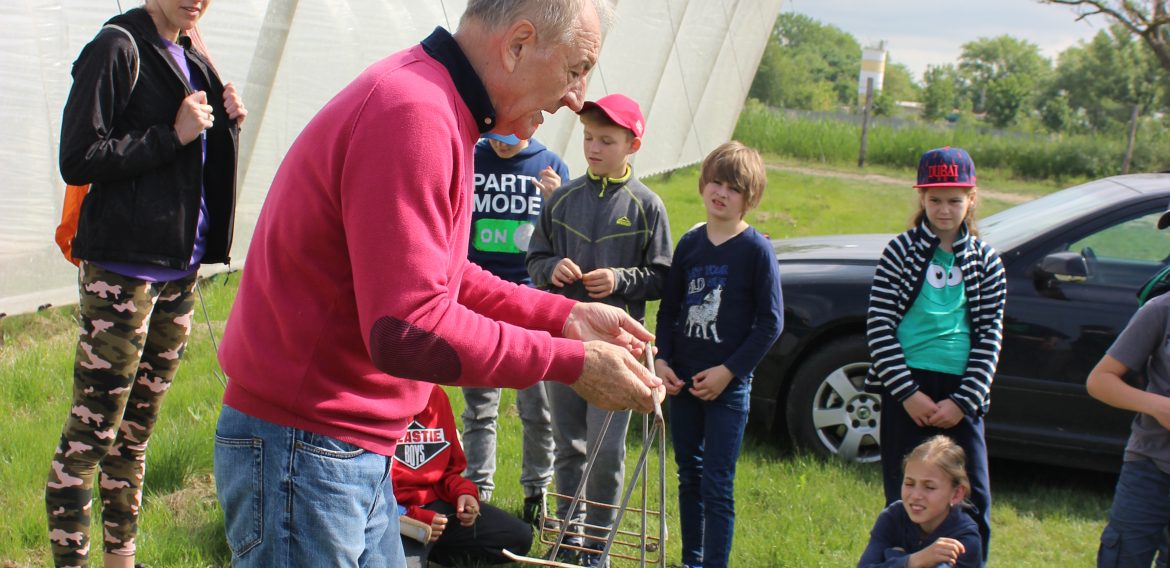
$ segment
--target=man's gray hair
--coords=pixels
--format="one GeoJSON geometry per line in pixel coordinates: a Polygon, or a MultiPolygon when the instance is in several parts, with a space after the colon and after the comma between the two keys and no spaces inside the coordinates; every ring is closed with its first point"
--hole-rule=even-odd
{"type": "Polygon", "coordinates": [[[579,14],[587,5],[592,4],[600,19],[602,31],[606,30],[613,20],[613,11],[607,0],[469,0],[466,8],[460,20],[461,27],[469,20],[476,20],[491,30],[501,29],[521,19],[527,19],[532,22],[543,41],[554,40],[566,43],[573,41],[579,14]]]}

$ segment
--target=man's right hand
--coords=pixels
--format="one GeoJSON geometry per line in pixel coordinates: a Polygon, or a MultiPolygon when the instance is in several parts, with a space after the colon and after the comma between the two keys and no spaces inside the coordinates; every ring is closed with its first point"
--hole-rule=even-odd
{"type": "Polygon", "coordinates": [[[581,376],[571,386],[576,393],[592,405],[605,410],[636,410],[646,413],[653,412],[655,398],[661,400],[665,393],[662,381],[625,349],[602,341],[586,341],[585,345],[585,364],[581,376]]]}
{"type": "Polygon", "coordinates": [[[636,357],[643,357],[647,342],[654,340],[654,336],[626,312],[616,307],[594,302],[578,302],[572,309],[562,331],[562,337],[584,341],[601,340],[621,347],[629,351],[636,357]]]}

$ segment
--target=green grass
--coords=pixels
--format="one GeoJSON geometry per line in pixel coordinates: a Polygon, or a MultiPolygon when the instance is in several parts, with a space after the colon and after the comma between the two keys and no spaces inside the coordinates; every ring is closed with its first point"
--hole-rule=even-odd
{"type": "MultiPolygon", "coordinates": [[[[1010,172],[1011,177],[1033,180],[1059,180],[1070,183],[1120,173],[1127,140],[1122,136],[1098,134],[1061,135],[1021,132],[995,132],[969,125],[947,126],[918,123],[907,126],[892,126],[878,121],[870,125],[866,164],[914,169],[923,151],[947,145],[963,147],[968,150],[980,170],[1010,172]]],[[[856,164],[860,147],[860,124],[832,118],[811,118],[768,108],[758,101],[750,100],[739,117],[734,137],[761,150],[789,157],[839,166],[856,164]]],[[[1170,143],[1167,139],[1165,126],[1156,121],[1140,125],[1131,168],[1132,172],[1162,171],[1170,164],[1170,143]]]]}
{"type": "MultiPolygon", "coordinates": [[[[738,566],[852,566],[866,543],[869,528],[882,506],[880,474],[875,467],[859,467],[790,453],[767,434],[749,433],[737,475],[737,530],[732,558],[738,566]]],[[[0,567],[48,565],[43,489],[49,462],[69,403],[71,363],[76,339],[75,308],[65,307],[0,320],[0,440],[0,508],[7,516],[0,525],[0,567]]],[[[197,308],[195,332],[148,450],[147,484],[139,544],[140,561],[156,567],[226,566],[230,558],[211,477],[213,433],[223,391],[202,311],[197,308]]],[[[1065,479],[1015,472],[1001,477],[993,464],[994,524],[993,566],[1090,566],[1110,498],[1108,480],[1087,484],[1077,481],[1092,474],[1064,472],[1065,479]]],[[[762,206],[749,214],[749,221],[776,238],[838,232],[895,232],[904,227],[913,208],[911,189],[886,183],[772,171],[762,206]]],[[[502,401],[496,494],[492,503],[519,513],[520,427],[511,391],[505,391],[502,401]]],[[[674,239],[704,217],[697,192],[695,168],[646,180],[666,201],[674,239]]],[[[217,276],[202,283],[216,337],[221,336],[239,275],[217,276]]],[[[669,516],[668,560],[675,564],[679,558],[677,518],[669,516]]],[[[629,438],[629,469],[640,452],[640,425],[634,420],[629,438]]],[[[668,457],[668,513],[676,510],[673,459],[668,457]]],[[[912,179],[912,171],[893,169],[883,173],[901,179],[912,179]]],[[[982,215],[1005,205],[990,200],[982,204],[982,215]]],[[[1042,185],[1022,183],[1027,190],[1039,193],[1051,190],[1042,185]]],[[[458,416],[463,397],[450,392],[458,416]]],[[[94,530],[95,551],[101,536],[94,530]]]]}
{"type": "MultiPolygon", "coordinates": [[[[768,173],[768,184],[759,207],[747,213],[747,220],[760,231],[774,238],[786,238],[830,234],[857,233],[895,233],[905,229],[916,210],[917,191],[911,189],[914,171],[886,169],[891,176],[909,180],[902,186],[864,179],[836,178],[803,173],[770,169],[768,173]]],[[[662,196],[667,205],[673,239],[677,240],[694,224],[705,221],[705,215],[697,188],[698,168],[694,166],[673,172],[670,176],[657,176],[645,182],[662,196]]],[[[979,216],[986,216],[1006,208],[1010,204],[997,199],[986,198],[980,201],[979,216]]],[[[1036,184],[1017,182],[1020,193],[1041,194],[1051,192],[1052,188],[1036,184]]]]}

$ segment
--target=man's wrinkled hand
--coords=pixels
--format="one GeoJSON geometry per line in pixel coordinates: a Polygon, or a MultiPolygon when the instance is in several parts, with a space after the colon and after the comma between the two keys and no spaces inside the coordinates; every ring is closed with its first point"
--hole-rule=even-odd
{"type": "Polygon", "coordinates": [[[585,341],[604,341],[622,347],[636,357],[642,357],[647,343],[655,337],[639,323],[621,309],[600,303],[582,302],[574,306],[564,327],[563,337],[585,341]]]}
{"type": "Polygon", "coordinates": [[[628,351],[601,341],[587,341],[585,345],[585,363],[581,376],[571,386],[576,393],[592,405],[605,410],[635,410],[646,413],[653,412],[655,400],[660,401],[666,392],[662,381],[628,351]]]}

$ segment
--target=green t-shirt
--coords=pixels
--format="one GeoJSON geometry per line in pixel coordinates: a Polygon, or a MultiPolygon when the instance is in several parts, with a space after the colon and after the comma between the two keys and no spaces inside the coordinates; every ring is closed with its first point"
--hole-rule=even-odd
{"type": "Polygon", "coordinates": [[[902,347],[907,366],[911,368],[961,375],[965,373],[971,346],[967,304],[963,279],[960,268],[955,265],[955,254],[937,248],[927,269],[926,276],[919,293],[897,329],[897,338],[902,347]]]}

